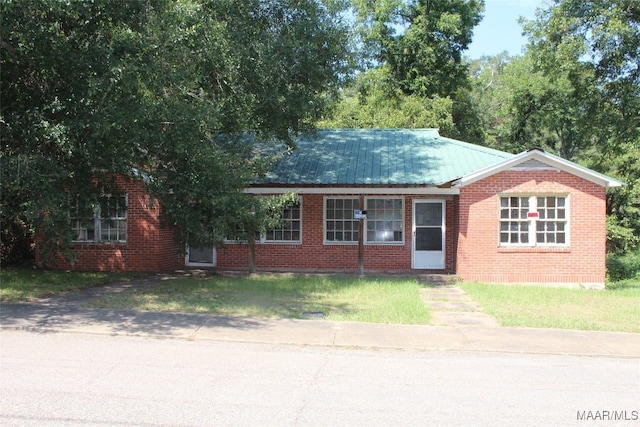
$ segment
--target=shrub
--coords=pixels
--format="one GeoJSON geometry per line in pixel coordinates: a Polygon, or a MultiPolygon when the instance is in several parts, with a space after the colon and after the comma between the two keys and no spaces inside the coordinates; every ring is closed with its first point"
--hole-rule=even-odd
{"type": "Polygon", "coordinates": [[[640,251],[630,252],[621,255],[615,254],[609,254],[607,257],[607,274],[610,281],[617,281],[636,278],[635,277],[640,275],[640,251]]]}

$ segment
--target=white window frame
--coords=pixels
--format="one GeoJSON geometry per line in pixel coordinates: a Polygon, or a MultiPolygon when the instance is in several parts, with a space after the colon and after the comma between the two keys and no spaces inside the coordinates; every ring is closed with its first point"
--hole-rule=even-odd
{"type": "Polygon", "coordinates": [[[570,226],[569,195],[565,194],[501,194],[498,198],[498,243],[500,247],[570,247],[570,226]],[[563,224],[564,242],[560,243],[546,241],[546,236],[544,242],[538,242],[538,234],[543,233],[547,235],[552,234],[557,237],[558,229],[537,231],[541,224],[552,224],[555,229],[559,224],[563,224]],[[527,199],[528,206],[524,207],[512,207],[510,198],[516,198],[520,200],[527,199]],[[510,234],[522,235],[527,235],[527,242],[511,242],[510,234]],[[556,206],[551,209],[545,207],[548,198],[555,198],[556,206]],[[526,224],[527,228],[526,233],[518,229],[512,229],[515,223],[526,224]],[[538,208],[538,199],[545,199],[545,206],[538,208]],[[557,203],[558,199],[564,199],[564,206],[558,208],[557,203]],[[505,198],[509,199],[508,206],[503,206],[501,201],[505,198]],[[564,218],[558,218],[559,210],[564,210],[564,218]],[[554,218],[547,218],[549,212],[554,214],[554,218]],[[518,211],[518,216],[512,216],[513,211],[518,211]],[[505,234],[508,241],[502,241],[505,234]],[[507,224],[506,230],[504,224],[507,224]]]}
{"type": "Polygon", "coordinates": [[[93,206],[93,217],[70,216],[72,230],[75,236],[72,240],[73,243],[104,244],[120,244],[127,243],[128,237],[128,194],[118,195],[104,194],[99,198],[124,197],[125,209],[116,209],[117,216],[103,217],[101,211],[100,202],[96,202],[93,206]],[[124,227],[115,226],[116,234],[116,239],[107,238],[103,240],[103,229],[105,228],[103,222],[115,222],[117,225],[124,221],[124,227]],[[84,227],[82,223],[90,223],[93,222],[93,239],[88,239],[89,227],[84,227]],[[118,238],[123,231],[124,238],[118,238]],[[79,238],[81,235],[88,236],[84,238],[79,238]]]}
{"type": "MultiPolygon", "coordinates": [[[[338,220],[344,227],[344,222],[349,222],[352,228],[350,231],[353,235],[359,233],[359,220],[353,218],[353,210],[359,209],[359,196],[325,196],[323,199],[323,241],[325,245],[358,245],[358,239],[352,240],[331,240],[327,239],[327,234],[330,232],[336,232],[335,226],[332,231],[328,225],[329,221],[332,221],[336,225],[338,220]],[[348,200],[355,201],[355,204],[352,204],[352,208],[348,211],[342,208],[342,212],[351,212],[342,216],[344,218],[327,218],[327,205],[329,200],[348,200]],[[343,216],[348,215],[347,218],[343,216]]],[[[336,231],[344,233],[344,228],[336,231]]]]}

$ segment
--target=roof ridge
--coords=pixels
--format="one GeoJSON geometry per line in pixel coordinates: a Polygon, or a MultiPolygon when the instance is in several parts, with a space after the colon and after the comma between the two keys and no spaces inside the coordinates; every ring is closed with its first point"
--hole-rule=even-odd
{"type": "Polygon", "coordinates": [[[505,158],[515,156],[516,154],[511,153],[490,147],[473,143],[442,136],[440,134],[439,138],[446,140],[457,145],[472,149],[473,150],[481,152],[494,154],[498,155],[499,154],[506,155],[505,158]]]}

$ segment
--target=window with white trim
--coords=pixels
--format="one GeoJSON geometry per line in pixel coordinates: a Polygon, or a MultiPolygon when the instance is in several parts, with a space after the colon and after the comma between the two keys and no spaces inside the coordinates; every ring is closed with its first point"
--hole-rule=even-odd
{"type": "Polygon", "coordinates": [[[365,240],[368,243],[402,243],[404,239],[403,227],[404,223],[404,204],[402,198],[367,198],[365,205],[367,213],[365,240]]]}
{"type": "Polygon", "coordinates": [[[566,196],[535,195],[537,196],[500,196],[500,246],[566,246],[569,242],[569,234],[568,205],[566,196]]]}
{"type": "Polygon", "coordinates": [[[70,213],[71,225],[74,242],[101,243],[105,242],[116,243],[126,243],[127,239],[127,195],[104,195],[99,198],[98,202],[90,205],[80,206],[77,204],[72,209],[70,213]]]}
{"type": "Polygon", "coordinates": [[[282,216],[283,220],[281,226],[275,229],[267,230],[260,240],[263,242],[301,242],[301,213],[300,204],[296,204],[296,205],[283,210],[282,216]]]}
{"type": "Polygon", "coordinates": [[[359,220],[353,218],[354,214],[354,210],[359,209],[359,198],[325,198],[325,243],[357,243],[359,239],[359,220]]]}

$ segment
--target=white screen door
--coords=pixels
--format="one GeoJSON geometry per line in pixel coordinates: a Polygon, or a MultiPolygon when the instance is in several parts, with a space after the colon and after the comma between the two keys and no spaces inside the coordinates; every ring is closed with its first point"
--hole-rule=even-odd
{"type": "Polygon", "coordinates": [[[413,268],[418,269],[444,269],[445,263],[445,201],[424,201],[414,200],[413,207],[413,268]]]}

